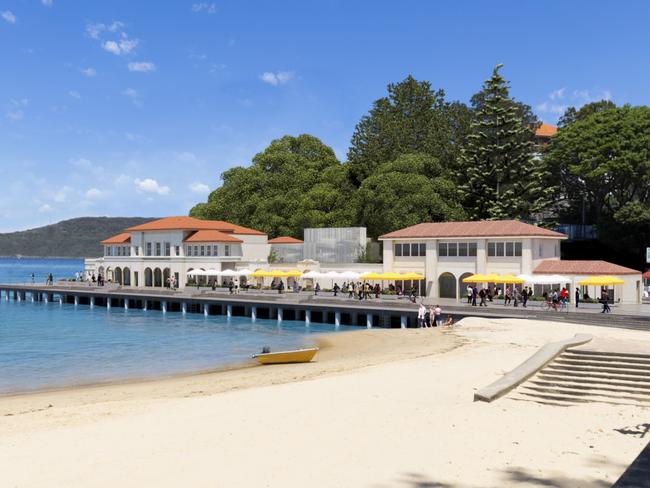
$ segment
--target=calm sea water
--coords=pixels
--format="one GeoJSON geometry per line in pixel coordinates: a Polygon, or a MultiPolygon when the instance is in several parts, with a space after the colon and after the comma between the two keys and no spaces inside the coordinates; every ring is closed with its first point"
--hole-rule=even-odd
{"type": "MultiPolygon", "coordinates": [[[[134,378],[153,377],[218,367],[243,361],[268,345],[273,351],[310,344],[310,334],[336,331],[333,325],[313,324],[306,328],[304,322],[261,320],[252,323],[250,318],[240,317],[209,316],[152,311],[94,308],[55,303],[3,301],[0,306],[0,394],[134,378]]],[[[79,270],[79,261],[21,260],[0,260],[0,282],[21,282],[33,272],[44,276],[48,271],[60,277],[68,276],[79,270]]]]}
{"type": "Polygon", "coordinates": [[[0,258],[0,283],[31,283],[31,275],[34,274],[36,283],[44,284],[47,273],[52,273],[54,280],[73,278],[76,272],[83,271],[84,264],[83,260],[75,259],[34,259],[0,258]]]}

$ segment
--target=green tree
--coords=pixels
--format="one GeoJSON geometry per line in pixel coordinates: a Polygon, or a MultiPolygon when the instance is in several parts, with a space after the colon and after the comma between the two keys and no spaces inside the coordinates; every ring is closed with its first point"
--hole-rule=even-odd
{"type": "Polygon", "coordinates": [[[406,79],[399,83],[388,85],[388,95],[375,101],[368,115],[363,116],[357,125],[353,134],[348,154],[351,181],[357,186],[366,178],[373,174],[375,168],[383,163],[394,160],[399,154],[413,153],[433,154],[443,165],[450,166],[455,163],[459,149],[469,125],[471,112],[464,104],[457,102],[449,103],[444,100],[444,90],[432,90],[430,82],[418,81],[409,75],[406,79]]]}
{"type": "Polygon", "coordinates": [[[207,202],[196,205],[189,213],[193,216],[206,219],[221,219],[267,232],[270,236],[287,235],[301,238],[304,227],[344,226],[353,224],[356,213],[355,205],[350,205],[350,195],[354,195],[354,189],[349,183],[345,166],[340,163],[332,150],[315,137],[308,135],[301,135],[297,137],[287,136],[273,141],[266,149],[255,156],[250,167],[236,167],[222,173],[223,185],[212,192],[207,202]]]}
{"type": "Polygon", "coordinates": [[[424,154],[407,154],[399,156],[396,160],[378,166],[370,176],[363,181],[358,191],[358,197],[360,212],[360,221],[367,227],[369,236],[376,237],[394,230],[422,222],[454,220],[462,220],[466,216],[459,202],[455,184],[440,164],[432,156],[424,154]]]}
{"type": "Polygon", "coordinates": [[[481,102],[472,122],[460,159],[458,179],[460,183],[459,189],[463,196],[466,209],[472,219],[530,218],[543,209],[548,204],[552,189],[546,186],[546,166],[533,158],[532,137],[532,126],[522,120],[520,113],[522,109],[509,96],[509,85],[498,72],[502,65],[497,65],[494,69],[491,78],[486,81],[481,92],[481,102]]]}
{"type": "Polygon", "coordinates": [[[611,100],[603,100],[583,105],[579,110],[574,107],[569,107],[559,120],[558,125],[560,128],[565,127],[594,113],[609,109],[616,108],[616,106],[611,100]]]}
{"type": "Polygon", "coordinates": [[[565,203],[564,217],[576,221],[582,220],[583,208],[586,222],[598,224],[615,223],[622,225],[629,223],[639,224],[638,219],[647,214],[650,203],[650,108],[625,106],[594,112],[561,129],[552,140],[546,159],[561,179],[560,195],[565,203]]]}

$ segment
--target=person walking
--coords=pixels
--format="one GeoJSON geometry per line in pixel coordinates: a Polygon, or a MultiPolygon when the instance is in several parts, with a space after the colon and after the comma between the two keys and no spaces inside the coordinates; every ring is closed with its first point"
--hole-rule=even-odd
{"type": "Polygon", "coordinates": [[[510,287],[506,287],[505,291],[504,306],[507,306],[511,301],[511,291],[510,287]]]}
{"type": "Polygon", "coordinates": [[[476,286],[474,286],[472,290],[472,300],[471,305],[473,306],[477,306],[476,300],[477,300],[478,291],[476,286]]]}
{"type": "Polygon", "coordinates": [[[334,297],[337,297],[338,293],[340,289],[339,285],[336,282],[333,287],[334,297]]]}
{"type": "Polygon", "coordinates": [[[316,286],[314,288],[314,295],[316,296],[320,292],[321,288],[319,283],[316,283],[316,286]]]}
{"type": "Polygon", "coordinates": [[[525,286],[522,290],[521,294],[522,300],[522,305],[525,309],[527,307],[528,295],[528,291],[526,287],[525,286]]]}
{"type": "Polygon", "coordinates": [[[487,307],[486,298],[486,293],[484,288],[482,288],[479,293],[480,301],[480,302],[479,306],[483,306],[487,307]]]}
{"type": "Polygon", "coordinates": [[[233,293],[234,295],[234,284],[232,280],[233,279],[231,279],[228,284],[229,293],[232,295],[233,293]]]}
{"type": "Polygon", "coordinates": [[[430,305],[429,308],[427,315],[428,315],[428,326],[430,327],[434,327],[435,325],[435,307],[432,305],[430,305]]]}
{"type": "Polygon", "coordinates": [[[470,304],[472,303],[473,291],[473,287],[470,285],[468,285],[467,288],[467,303],[470,304]]]}
{"type": "Polygon", "coordinates": [[[607,291],[603,290],[601,294],[601,300],[603,307],[601,313],[609,313],[612,311],[611,310],[608,303],[609,299],[609,295],[608,295],[607,291]]]}
{"type": "Polygon", "coordinates": [[[355,289],[354,288],[354,284],[355,283],[351,282],[349,283],[348,284],[348,298],[351,299],[353,298],[355,289]]]}
{"type": "Polygon", "coordinates": [[[34,284],[35,282],[35,275],[32,271],[31,276],[31,283],[34,284]]]}
{"type": "Polygon", "coordinates": [[[580,297],[580,292],[579,287],[576,287],[575,292],[575,307],[577,308],[579,307],[580,297]]]}

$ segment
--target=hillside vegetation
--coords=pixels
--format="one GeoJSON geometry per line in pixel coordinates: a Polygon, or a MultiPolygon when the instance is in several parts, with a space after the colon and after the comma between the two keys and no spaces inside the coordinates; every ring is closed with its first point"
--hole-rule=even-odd
{"type": "Polygon", "coordinates": [[[102,253],[102,247],[98,242],[121,232],[128,227],[138,225],[147,221],[153,220],[153,218],[132,217],[82,217],[63,221],[53,224],[29,230],[0,234],[0,256],[12,256],[16,255],[46,257],[99,257],[102,253]]]}

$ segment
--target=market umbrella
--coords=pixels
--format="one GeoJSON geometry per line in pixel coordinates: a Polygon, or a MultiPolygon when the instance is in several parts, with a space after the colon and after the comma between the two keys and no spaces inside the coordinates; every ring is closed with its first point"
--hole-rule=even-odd
{"type": "Polygon", "coordinates": [[[624,284],[624,280],[612,276],[606,275],[601,276],[593,276],[580,281],[579,284],[583,286],[600,286],[617,285],[624,284]]]}
{"type": "Polygon", "coordinates": [[[368,272],[370,273],[365,273],[360,275],[359,277],[360,279],[369,280],[381,280],[382,278],[380,274],[375,272],[368,272]]]}
{"type": "Polygon", "coordinates": [[[421,280],[425,278],[425,276],[418,273],[412,272],[408,272],[403,274],[401,279],[406,280],[421,280]]]}
{"type": "Polygon", "coordinates": [[[522,284],[526,281],[523,279],[518,277],[511,274],[507,274],[505,275],[498,275],[497,274],[498,278],[494,280],[490,280],[495,283],[508,284],[522,284]]]}

